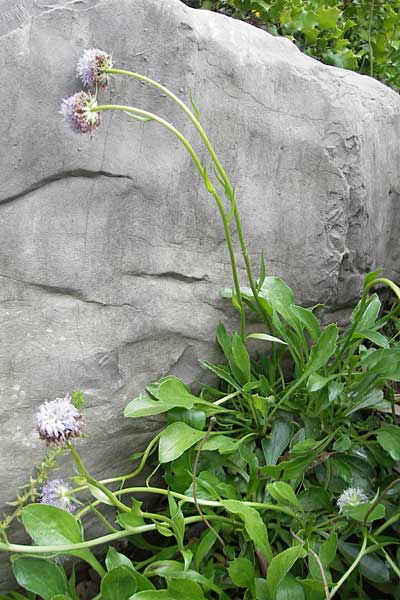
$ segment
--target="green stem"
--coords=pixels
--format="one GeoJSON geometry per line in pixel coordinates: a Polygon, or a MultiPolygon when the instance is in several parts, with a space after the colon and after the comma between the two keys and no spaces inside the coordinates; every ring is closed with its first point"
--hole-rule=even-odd
{"type": "Polygon", "coordinates": [[[94,107],[91,112],[105,111],[110,110],[119,110],[150,119],[160,124],[176,136],[188,152],[195,164],[205,184],[207,191],[212,194],[217,204],[223,224],[230,260],[236,298],[238,303],[241,317],[241,336],[244,341],[245,337],[245,317],[244,306],[241,294],[235,255],[231,236],[229,228],[229,224],[222,201],[217,191],[208,176],[199,158],[191,145],[184,135],[170,123],[156,114],[132,106],[118,105],[111,104],[109,105],[102,105],[94,107]]]}
{"type": "MultiPolygon", "coordinates": [[[[0,543],[0,551],[31,554],[63,554],[93,547],[115,541],[121,538],[156,530],[156,524],[143,525],[123,530],[90,540],[74,544],[69,544],[34,546],[19,544],[10,544],[0,543]]],[[[234,523],[233,519],[228,518],[217,515],[209,515],[208,518],[214,520],[229,523],[234,523]]],[[[198,522],[202,520],[200,516],[195,515],[184,519],[186,525],[198,522]]]]}
{"type": "Polygon", "coordinates": [[[98,489],[105,494],[112,504],[119,510],[125,512],[130,512],[130,509],[117,498],[114,493],[109,490],[106,486],[99,482],[90,475],[84,466],[81,460],[79,455],[74,446],[70,443],[67,444],[75,464],[81,476],[85,478],[88,484],[98,489]]]}
{"type": "MultiPolygon", "coordinates": [[[[195,504],[195,498],[176,492],[171,491],[166,489],[153,487],[140,486],[138,487],[126,488],[115,492],[115,495],[121,495],[131,493],[146,493],[162,495],[166,496],[171,495],[175,498],[194,504],[195,504]]],[[[250,506],[250,507],[263,509],[285,514],[301,522],[301,519],[292,511],[286,507],[269,503],[264,503],[247,501],[243,501],[243,505],[250,506]]],[[[216,501],[197,498],[197,503],[204,506],[224,508],[223,503],[216,501]]],[[[87,508],[81,511],[81,515],[91,509],[87,508]]]]}
{"type": "Polygon", "coordinates": [[[359,552],[355,559],[349,568],[331,590],[331,598],[333,598],[336,593],[342,585],[355,569],[364,555],[367,545],[367,540],[368,542],[366,530],[364,528],[363,533],[363,542],[359,552]]]}
{"type": "Polygon", "coordinates": [[[244,238],[239,212],[236,204],[234,190],[229,178],[218,157],[211,143],[198,118],[183,101],[166,87],[152,79],[137,73],[131,71],[119,69],[103,69],[107,73],[124,75],[145,82],[161,91],[178,105],[188,117],[197,130],[207,149],[217,170],[225,185],[227,198],[231,201],[239,240],[249,282],[252,292],[260,311],[261,315],[269,322],[269,318],[260,302],[258,292],[254,282],[251,265],[244,238]]]}

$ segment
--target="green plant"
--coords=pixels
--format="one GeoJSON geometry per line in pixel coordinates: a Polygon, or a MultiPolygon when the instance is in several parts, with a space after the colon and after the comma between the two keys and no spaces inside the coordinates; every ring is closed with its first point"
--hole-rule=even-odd
{"type": "Polygon", "coordinates": [[[357,71],[376,78],[398,91],[400,87],[400,0],[385,2],[378,0],[234,0],[200,0],[196,3],[187,2],[190,6],[224,12],[236,18],[244,20],[265,29],[271,34],[288,37],[305,53],[327,64],[357,71]]]}
{"type": "MultiPolygon", "coordinates": [[[[78,63],[83,80],[106,85],[109,75],[132,77],[156,87],[179,105],[191,121],[209,152],[212,169],[202,164],[190,143],[173,125],[151,112],[125,105],[97,105],[97,98],[83,91],[64,101],[62,111],[68,125],[79,131],[91,133],[99,126],[101,111],[120,110],[143,123],[154,122],[168,129],[187,149],[221,215],[232,267],[233,287],[222,292],[240,312],[240,333],[228,333],[221,323],[217,329],[217,340],[225,358],[223,364],[201,363],[216,376],[216,385],[204,385],[197,396],[180,380],[169,375],[149,385],[146,392],[130,402],[124,412],[128,419],[164,414],[168,422],[141,453],[134,455],[137,465],[133,472],[98,481],[87,471],[73,442],[82,430],[81,410],[84,395],[78,393],[41,405],[37,420],[40,438],[70,453],[78,472],[71,490],[60,479],[47,484],[40,503],[28,504],[21,509],[22,523],[34,545],[12,544],[4,532],[0,550],[11,554],[14,575],[20,586],[46,600],[77,600],[75,573],[68,577],[56,557],[66,554],[87,562],[100,575],[99,595],[103,600],[228,599],[240,595],[247,600],[354,598],[398,598],[400,576],[398,538],[400,515],[398,463],[400,456],[400,432],[392,383],[400,381],[400,354],[397,303],[382,315],[380,297],[370,290],[384,284],[400,299],[400,288],[377,272],[367,275],[360,301],[353,311],[348,329],[341,332],[335,323],[323,327],[318,316],[321,307],[305,308],[296,304],[293,292],[281,278],[267,276],[263,256],[258,279],[253,278],[233,188],[201,124],[197,106],[188,107],[168,89],[140,74],[114,68],[108,54],[92,49],[78,63]],[[230,229],[231,220],[235,221],[250,287],[240,287],[230,229]],[[85,541],[84,526],[87,515],[98,518],[105,535],[85,541]],[[259,333],[246,334],[246,317],[250,311],[259,323],[259,333]],[[154,468],[145,485],[135,485],[135,480],[147,464],[154,468]],[[104,565],[92,552],[93,547],[109,545],[104,565]],[[122,539],[129,543],[124,555],[109,544],[122,539]],[[159,501],[146,509],[140,499],[143,492],[159,501]],[[260,351],[253,357],[248,353],[247,340],[260,344],[260,351]],[[164,480],[165,488],[151,484],[156,471],[164,480]]],[[[11,594],[0,600],[24,600],[11,594]]]]}

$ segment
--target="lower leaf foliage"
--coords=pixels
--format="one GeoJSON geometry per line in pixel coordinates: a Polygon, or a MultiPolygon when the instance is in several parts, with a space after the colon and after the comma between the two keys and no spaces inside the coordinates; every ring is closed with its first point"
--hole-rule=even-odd
{"type": "MultiPolygon", "coordinates": [[[[341,333],[335,324],[322,326],[317,316],[319,309],[297,307],[292,290],[279,278],[265,278],[259,289],[268,332],[251,336],[259,349],[252,358],[239,335],[230,335],[220,323],[216,336],[225,358],[225,364],[201,363],[217,380],[217,385],[205,385],[196,396],[176,377],[165,377],[148,387],[148,393],[130,401],[124,412],[128,419],[164,413],[169,421],[143,454],[134,456],[140,465],[133,474],[114,478],[114,492],[121,503],[115,507],[115,518],[109,521],[111,498],[95,485],[80,485],[76,493],[83,506],[75,515],[54,506],[34,503],[23,508],[22,523],[36,545],[13,557],[13,571],[19,586],[45,600],[77,599],[74,576],[69,580],[57,556],[69,554],[87,562],[101,577],[99,592],[104,600],[238,598],[262,600],[345,598],[397,598],[399,593],[398,540],[400,516],[398,462],[400,455],[400,428],[397,421],[396,382],[400,382],[400,349],[395,311],[382,312],[379,295],[368,292],[372,279],[367,279],[364,294],[352,315],[349,328],[341,333]],[[91,512],[107,527],[103,537],[85,542],[83,532],[85,519],[91,512]],[[147,463],[157,470],[165,486],[135,486],[134,479],[147,463]],[[104,568],[90,549],[99,544],[124,539],[129,543],[124,555],[109,545],[104,568]],[[160,501],[156,513],[146,512],[138,500],[144,490],[160,501]]],[[[252,292],[245,288],[242,295],[254,307],[252,292]]],[[[24,595],[10,594],[0,600],[24,600],[24,595]]]]}

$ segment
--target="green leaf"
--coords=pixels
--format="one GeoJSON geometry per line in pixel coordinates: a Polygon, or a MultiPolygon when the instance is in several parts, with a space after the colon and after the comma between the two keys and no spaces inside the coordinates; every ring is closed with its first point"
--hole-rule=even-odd
{"type": "Polygon", "coordinates": [[[253,564],[249,560],[245,558],[237,558],[229,563],[228,570],[228,574],[234,585],[240,588],[250,588],[254,587],[255,571],[253,564]]]}
{"type": "Polygon", "coordinates": [[[174,460],[181,456],[184,452],[195,444],[204,437],[205,433],[196,429],[194,429],[182,422],[177,422],[171,424],[162,431],[159,442],[159,462],[163,464],[174,460]]]}
{"type": "Polygon", "coordinates": [[[191,89],[190,91],[189,89],[189,96],[191,105],[195,116],[198,121],[200,121],[200,112],[193,98],[191,89]]]}
{"type": "MultiPolygon", "coordinates": [[[[71,513],[55,506],[37,503],[25,506],[22,512],[22,521],[26,530],[36,544],[46,546],[64,546],[83,542],[83,538],[81,529],[77,521],[71,513]]],[[[76,550],[62,551],[63,554],[68,554],[79,557],[92,565],[93,555],[87,548],[80,550],[76,550]]]]}
{"type": "Polygon", "coordinates": [[[121,566],[125,566],[133,570],[133,565],[130,559],[123,554],[116,551],[116,549],[111,546],[108,549],[105,561],[108,572],[115,568],[121,566]]]}
{"type": "Polygon", "coordinates": [[[285,345],[287,345],[287,343],[279,338],[276,337],[268,334],[260,333],[254,333],[247,335],[247,339],[256,339],[278,343],[285,345]]]}
{"type": "Polygon", "coordinates": [[[365,522],[365,518],[367,523],[384,518],[385,514],[385,507],[383,504],[379,504],[373,508],[371,512],[368,515],[367,520],[366,517],[367,513],[369,512],[373,503],[371,502],[365,502],[359,505],[351,507],[351,506],[345,508],[343,511],[344,514],[358,521],[365,522]]]}
{"type": "Polygon", "coordinates": [[[231,355],[232,349],[232,344],[231,339],[226,330],[225,326],[221,322],[217,324],[216,333],[217,340],[227,359],[229,359],[231,355]]]}
{"type": "Polygon", "coordinates": [[[268,568],[267,575],[267,584],[270,592],[273,598],[276,598],[276,590],[295,563],[304,552],[303,549],[303,545],[298,545],[287,549],[277,555],[274,556],[268,568]]]}
{"type": "Polygon", "coordinates": [[[139,572],[135,569],[130,559],[124,555],[118,552],[112,547],[110,546],[107,553],[106,558],[106,565],[108,572],[116,568],[122,566],[129,568],[133,573],[135,577],[137,585],[137,589],[140,591],[145,590],[151,590],[155,589],[154,585],[145,577],[139,572]]]}
{"type": "Polygon", "coordinates": [[[373,326],[378,318],[381,307],[381,303],[377,294],[372,294],[366,307],[360,317],[357,325],[356,330],[357,331],[364,329],[368,330],[373,326]]]}
{"type": "Polygon", "coordinates": [[[196,570],[200,570],[203,561],[211,551],[217,539],[216,533],[213,530],[207,529],[207,531],[203,534],[195,552],[194,557],[194,561],[196,570]]]}
{"type": "Polygon", "coordinates": [[[337,549],[337,545],[338,541],[336,533],[331,533],[324,543],[322,543],[319,549],[319,557],[324,567],[328,569],[330,565],[333,561],[336,555],[337,549]]]}
{"type": "Polygon", "coordinates": [[[304,591],[303,587],[289,572],[279,585],[276,591],[276,600],[305,600],[306,597],[304,591]]]}
{"type": "Polygon", "coordinates": [[[188,579],[171,579],[168,584],[168,592],[170,600],[204,600],[205,597],[201,588],[197,583],[188,579]]]}
{"type": "Polygon", "coordinates": [[[306,368],[306,372],[314,372],[324,367],[326,367],[330,358],[335,353],[338,334],[339,330],[336,324],[333,323],[328,325],[322,333],[315,344],[311,347],[309,359],[306,368]]]}
{"type": "Polygon", "coordinates": [[[280,504],[284,505],[289,506],[301,512],[302,508],[298,500],[292,487],[288,484],[284,482],[278,481],[267,485],[267,489],[270,494],[274,500],[280,504]]]}
{"type": "Polygon", "coordinates": [[[282,454],[289,444],[293,430],[291,425],[287,421],[279,419],[275,419],[272,425],[272,430],[269,439],[262,439],[262,446],[266,465],[275,465],[282,454]]]}
{"type": "Polygon", "coordinates": [[[388,424],[378,430],[377,435],[377,441],[386,452],[388,452],[393,460],[398,461],[400,460],[400,427],[388,424]]]}
{"type": "Polygon", "coordinates": [[[243,379],[242,383],[247,383],[250,379],[251,375],[250,364],[250,358],[246,348],[240,336],[235,332],[232,338],[232,357],[235,364],[238,368],[241,374],[243,379]]]}
{"type": "Polygon", "coordinates": [[[215,435],[206,440],[202,447],[202,451],[208,451],[217,450],[221,454],[226,454],[234,452],[238,449],[238,445],[241,441],[224,435],[215,435]]]}
{"type": "Polygon", "coordinates": [[[224,500],[220,502],[230,513],[239,515],[244,522],[245,528],[249,536],[253,542],[256,549],[266,557],[269,562],[272,558],[272,551],[269,542],[267,529],[259,513],[253,508],[244,504],[240,501],[236,500],[224,500]]]}
{"type": "Polygon", "coordinates": [[[305,308],[292,304],[289,309],[292,314],[303,324],[314,341],[320,336],[320,326],[318,320],[310,309],[305,308]]]}
{"type": "Polygon", "coordinates": [[[318,23],[320,29],[331,29],[335,28],[338,20],[342,13],[336,6],[332,7],[320,7],[316,12],[318,23]]]}
{"type": "Polygon", "coordinates": [[[229,369],[223,366],[219,365],[214,365],[206,361],[200,361],[200,365],[205,368],[209,370],[219,377],[220,379],[229,383],[232,387],[238,391],[240,391],[241,387],[238,383],[232,376],[229,369]]]}
{"type": "Polygon", "coordinates": [[[274,309],[286,318],[291,316],[289,309],[290,306],[295,304],[295,298],[293,292],[281,278],[277,277],[266,277],[263,285],[260,291],[260,296],[269,302],[274,309]]]}
{"type": "Polygon", "coordinates": [[[103,600],[127,600],[137,591],[137,583],[133,572],[129,567],[122,565],[114,568],[104,576],[101,582],[101,594],[103,600]]]}
{"type": "Polygon", "coordinates": [[[62,568],[47,559],[30,556],[21,556],[13,559],[12,564],[13,573],[19,585],[27,590],[36,594],[45,600],[50,600],[56,595],[67,595],[67,582],[64,574],[62,568]]]}
{"type": "Polygon", "coordinates": [[[389,348],[389,341],[385,336],[378,332],[372,329],[366,330],[368,329],[358,329],[353,336],[354,339],[366,339],[370,341],[376,345],[383,348],[389,348]]]}
{"type": "Polygon", "coordinates": [[[361,400],[353,401],[350,408],[346,412],[346,416],[349,416],[355,412],[367,408],[376,408],[385,407],[388,403],[384,398],[383,391],[375,387],[366,394],[362,394],[361,400]]]}
{"type": "Polygon", "coordinates": [[[184,570],[184,564],[171,560],[165,560],[152,563],[145,569],[145,574],[149,576],[159,576],[168,580],[177,579],[181,579],[194,582],[206,588],[214,591],[218,593],[222,591],[219,585],[215,583],[208,578],[193,570],[189,569],[184,570]]]}
{"type": "Polygon", "coordinates": [[[320,375],[317,373],[312,373],[308,379],[307,384],[307,388],[309,392],[314,392],[318,391],[322,389],[331,381],[331,377],[324,377],[320,375]]]}
{"type": "Polygon", "coordinates": [[[167,377],[155,386],[149,386],[149,390],[157,396],[158,400],[154,400],[147,396],[141,394],[127,405],[124,411],[124,417],[136,418],[155,415],[163,413],[175,408],[180,408],[191,409],[196,404],[201,404],[210,406],[210,403],[199,398],[190,393],[185,384],[175,377],[167,377]]]}
{"type": "Polygon", "coordinates": [[[142,591],[135,594],[131,596],[130,600],[172,600],[169,596],[168,591],[164,590],[149,590],[147,591],[142,591]]]}

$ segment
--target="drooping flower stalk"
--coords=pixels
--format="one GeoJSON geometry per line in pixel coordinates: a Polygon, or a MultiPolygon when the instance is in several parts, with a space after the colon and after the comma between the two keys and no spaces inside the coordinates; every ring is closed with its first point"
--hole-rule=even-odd
{"type": "Polygon", "coordinates": [[[245,241],[240,217],[235,197],[234,189],[227,174],[198,118],[183,101],[165,86],[154,80],[146,76],[128,70],[104,67],[103,72],[109,74],[124,75],[146,83],[160,90],[177,104],[185,113],[189,118],[197,130],[207,149],[215,166],[217,172],[221,178],[220,183],[223,185],[225,194],[231,204],[231,209],[235,220],[240,246],[246,269],[248,281],[260,312],[268,322],[270,317],[265,313],[265,308],[260,302],[258,290],[252,273],[252,269],[245,241]]]}

